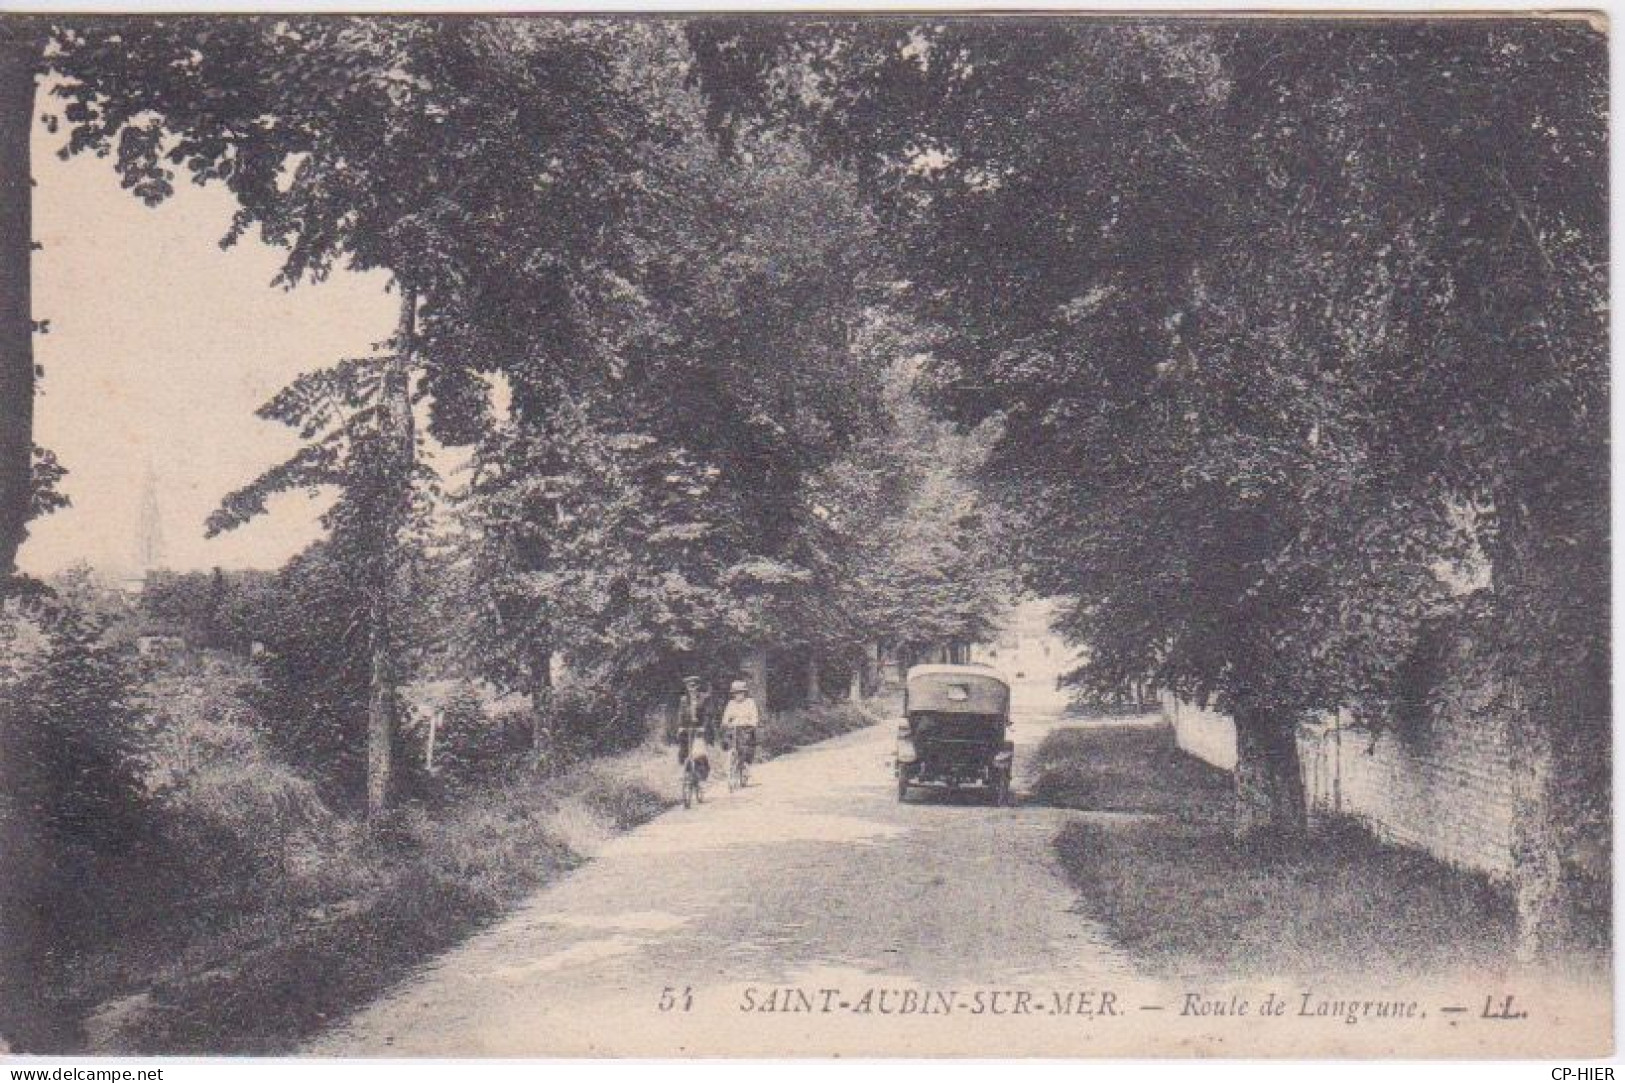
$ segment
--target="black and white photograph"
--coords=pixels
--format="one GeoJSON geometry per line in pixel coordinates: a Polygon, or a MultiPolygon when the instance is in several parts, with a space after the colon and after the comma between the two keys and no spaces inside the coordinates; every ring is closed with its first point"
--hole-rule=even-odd
{"type": "Polygon", "coordinates": [[[0,1058],[557,1058],[1608,1058],[1613,1052],[1608,20],[1600,13],[850,12],[43,14],[0,14],[0,1058]]]}

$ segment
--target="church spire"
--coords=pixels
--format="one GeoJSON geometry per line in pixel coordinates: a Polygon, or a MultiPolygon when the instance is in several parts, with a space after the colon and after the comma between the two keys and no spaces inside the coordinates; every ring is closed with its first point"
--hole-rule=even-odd
{"type": "Polygon", "coordinates": [[[137,536],[137,560],[139,571],[143,578],[161,565],[165,557],[160,515],[158,503],[156,476],[150,460],[144,475],[137,536]]]}

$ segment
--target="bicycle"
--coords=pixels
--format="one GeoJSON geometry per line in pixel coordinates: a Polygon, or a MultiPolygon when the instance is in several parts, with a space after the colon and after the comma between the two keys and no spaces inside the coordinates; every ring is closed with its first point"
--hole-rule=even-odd
{"type": "Polygon", "coordinates": [[[728,736],[729,754],[727,766],[727,781],[730,793],[744,788],[748,783],[750,760],[749,751],[739,729],[735,728],[728,736]]]}
{"type": "Polygon", "coordinates": [[[700,742],[691,737],[690,752],[682,764],[682,796],[684,808],[688,809],[704,801],[703,785],[706,772],[702,765],[708,761],[704,754],[694,755],[694,749],[700,742]]]}

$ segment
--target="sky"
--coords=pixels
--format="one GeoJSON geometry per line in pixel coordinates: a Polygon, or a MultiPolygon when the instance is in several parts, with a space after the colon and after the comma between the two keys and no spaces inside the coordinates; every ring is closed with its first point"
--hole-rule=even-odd
{"type": "Polygon", "coordinates": [[[34,140],[34,233],[44,249],[33,254],[34,317],[50,322],[49,334],[36,336],[36,361],[45,368],[36,406],[36,443],[53,450],[70,472],[62,485],[73,506],[36,521],[18,559],[24,571],[43,576],[83,560],[113,575],[135,569],[143,479],[150,469],[156,488],[166,567],[181,570],[278,566],[321,534],[317,518],[324,503],[297,492],[275,498],[266,517],[213,540],[203,538],[203,523],[224,495],[288,456],[297,446],[295,432],[252,413],[296,375],[342,358],[364,355],[393,332],[395,308],[383,274],[337,273],[328,281],[287,290],[270,285],[281,261],[277,251],[251,238],[224,252],[218,246],[235,204],[222,187],[199,188],[180,178],[175,197],[153,209],[121,189],[111,161],[84,155],[64,163],[55,154],[63,139],[39,127],[34,140]]]}

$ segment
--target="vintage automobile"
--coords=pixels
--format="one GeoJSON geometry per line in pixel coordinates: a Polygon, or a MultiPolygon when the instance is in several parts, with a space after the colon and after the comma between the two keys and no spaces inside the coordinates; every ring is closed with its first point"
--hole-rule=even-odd
{"type": "Polygon", "coordinates": [[[1014,744],[1006,737],[1010,722],[1010,685],[994,670],[978,665],[922,665],[909,668],[905,678],[903,717],[898,729],[895,767],[899,802],[905,799],[911,786],[938,785],[954,790],[962,786],[983,786],[994,804],[1006,804],[1010,799],[1014,744]]]}

